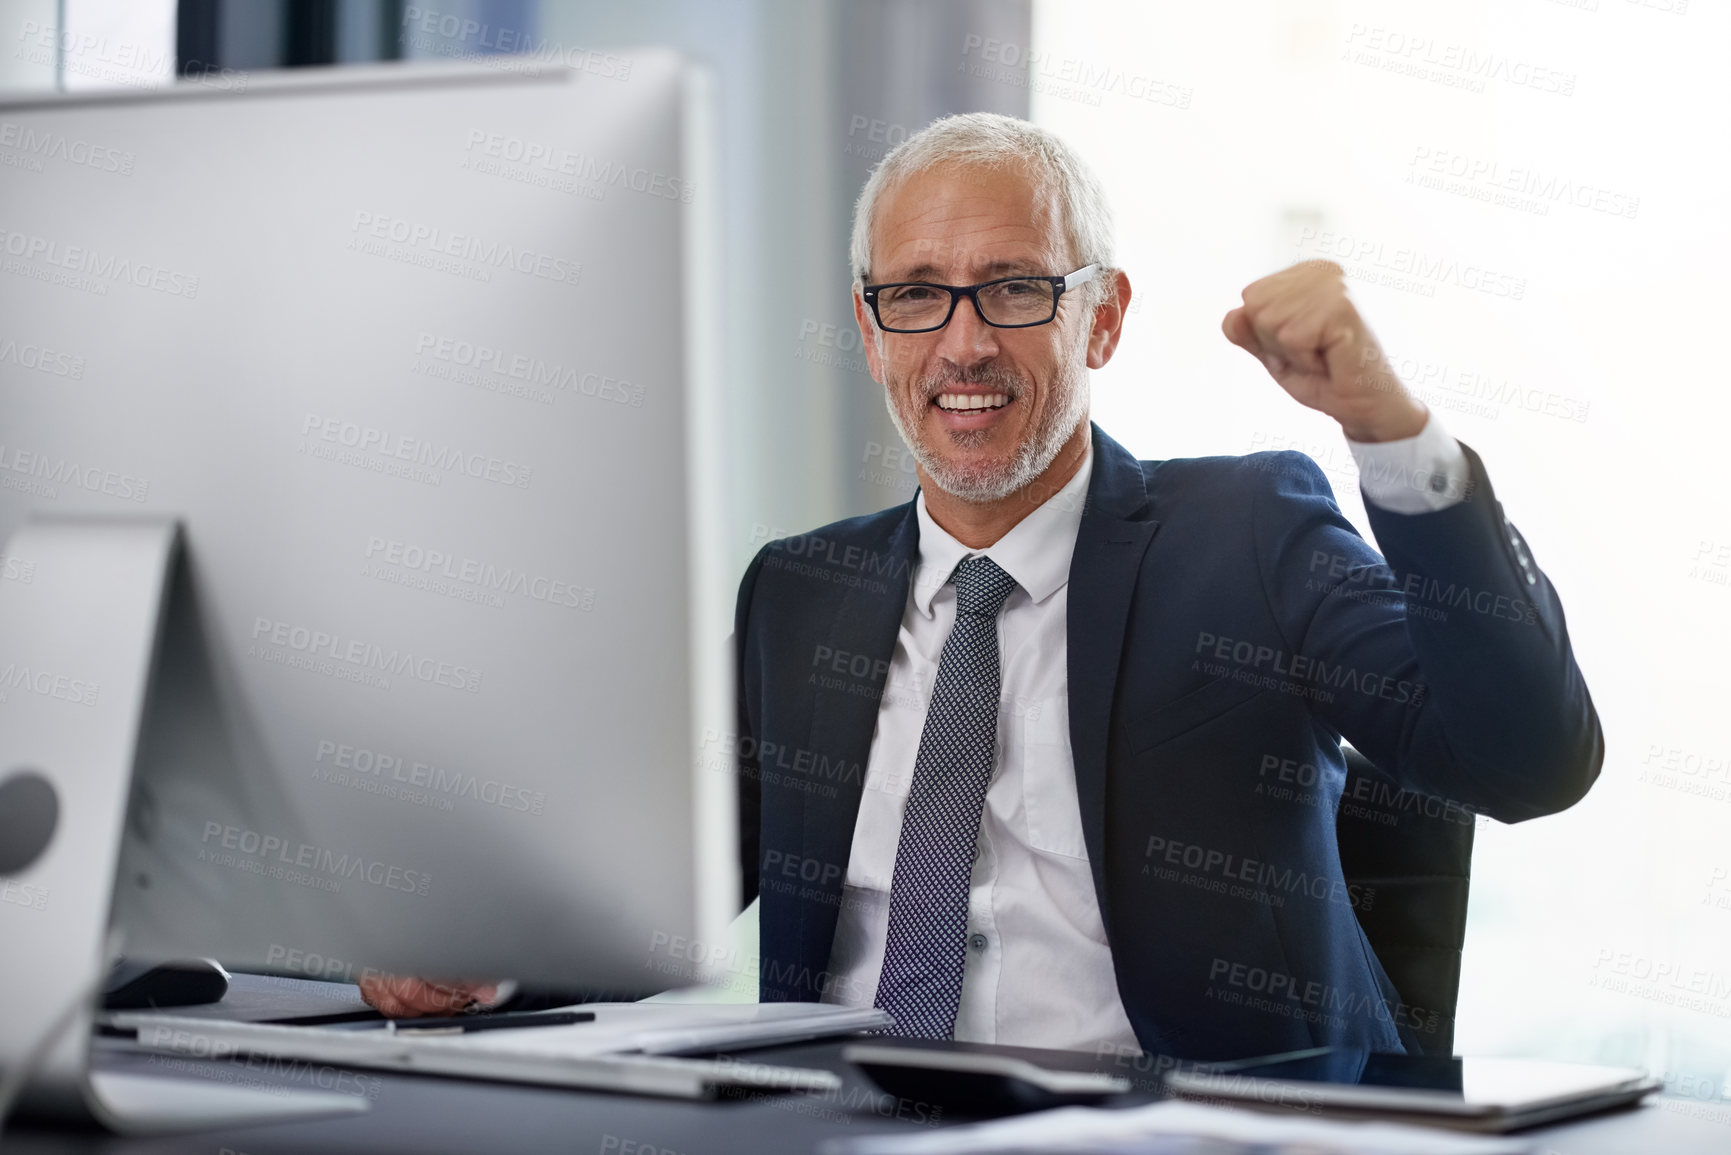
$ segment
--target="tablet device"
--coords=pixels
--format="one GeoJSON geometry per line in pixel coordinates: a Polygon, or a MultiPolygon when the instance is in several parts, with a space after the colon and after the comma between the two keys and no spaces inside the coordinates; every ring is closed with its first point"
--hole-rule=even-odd
{"type": "Polygon", "coordinates": [[[1123,1078],[1098,1073],[1051,1070],[1015,1057],[967,1051],[952,1051],[896,1046],[857,1044],[844,1048],[842,1058],[860,1068],[882,1091],[910,1102],[929,1104],[946,1112],[973,1117],[993,1117],[1064,1106],[1095,1103],[1130,1090],[1130,1083],[1123,1078]]]}
{"type": "Polygon", "coordinates": [[[1366,1115],[1479,1131],[1504,1132],[1631,1104],[1662,1085],[1642,1070],[1527,1059],[1483,1057],[1441,1057],[1374,1052],[1361,1048],[1321,1048],[1248,1060],[1212,1064],[1168,1074],[1164,1086],[1176,1096],[1321,1113],[1366,1115]]]}

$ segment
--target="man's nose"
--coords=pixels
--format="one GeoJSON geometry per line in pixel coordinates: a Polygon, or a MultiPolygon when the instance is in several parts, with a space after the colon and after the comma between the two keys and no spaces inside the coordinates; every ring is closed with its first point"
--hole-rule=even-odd
{"type": "Polygon", "coordinates": [[[958,300],[954,311],[946,327],[939,332],[938,355],[955,364],[964,367],[980,363],[997,355],[999,351],[998,330],[983,321],[973,300],[964,297],[958,300]]]}

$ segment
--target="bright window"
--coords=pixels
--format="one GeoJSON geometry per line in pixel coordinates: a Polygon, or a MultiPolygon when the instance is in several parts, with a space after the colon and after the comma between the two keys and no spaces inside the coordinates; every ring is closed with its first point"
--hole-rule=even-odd
{"type": "Polygon", "coordinates": [[[1483,454],[1500,499],[1564,598],[1574,646],[1604,722],[1609,752],[1598,786],[1563,816],[1478,830],[1457,1049],[1646,1064],[1698,1099],[1731,1093],[1731,510],[1731,378],[1724,345],[1731,255],[1725,140],[1731,140],[1731,74],[1722,65],[1731,14],[1699,0],[1477,0],[1456,3],[1308,0],[1172,4],[1127,0],[1037,0],[1030,70],[1034,118],[1078,145],[1105,181],[1118,217],[1119,258],[1136,290],[1125,339],[1112,365],[1093,376],[1095,419],[1139,455],[1158,458],[1297,447],[1313,455],[1332,479],[1344,510],[1369,535],[1347,448],[1332,421],[1300,407],[1218,329],[1244,284],[1302,258],[1328,256],[1347,266],[1352,294],[1398,369],[1453,434],[1483,454]]]}

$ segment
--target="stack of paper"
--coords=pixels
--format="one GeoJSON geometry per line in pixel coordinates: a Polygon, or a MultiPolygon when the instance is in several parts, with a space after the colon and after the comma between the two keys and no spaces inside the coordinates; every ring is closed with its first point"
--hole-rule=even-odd
{"type": "Polygon", "coordinates": [[[1130,1109],[1064,1108],[982,1124],[906,1134],[885,1134],[827,1142],[821,1149],[823,1155],[1104,1155],[1497,1155],[1529,1155],[1537,1149],[1529,1140],[1464,1135],[1397,1124],[1325,1120],[1289,1114],[1269,1114],[1174,1101],[1130,1109]]]}

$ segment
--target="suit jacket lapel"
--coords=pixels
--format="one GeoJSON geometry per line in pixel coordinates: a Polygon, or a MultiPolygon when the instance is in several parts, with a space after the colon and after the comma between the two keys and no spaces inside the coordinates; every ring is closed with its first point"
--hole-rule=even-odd
{"type": "Polygon", "coordinates": [[[1146,480],[1139,461],[1093,425],[1094,470],[1072,561],[1067,599],[1067,644],[1071,742],[1083,831],[1102,917],[1110,937],[1111,923],[1105,880],[1104,816],[1109,728],[1129,611],[1143,557],[1160,523],[1146,519],[1149,507],[1146,480]]]}
{"type": "Polygon", "coordinates": [[[869,657],[873,664],[868,678],[854,680],[856,686],[875,685],[875,694],[818,689],[807,746],[812,755],[837,759],[859,771],[837,774],[833,796],[815,792],[805,795],[803,842],[806,857],[819,865],[817,882],[804,885],[811,897],[800,903],[800,942],[802,958],[816,971],[826,967],[833,939],[881,695],[907,603],[912,572],[917,562],[918,522],[912,502],[876,558],[869,556],[861,582],[849,588],[819,641],[836,652],[869,657]]]}

